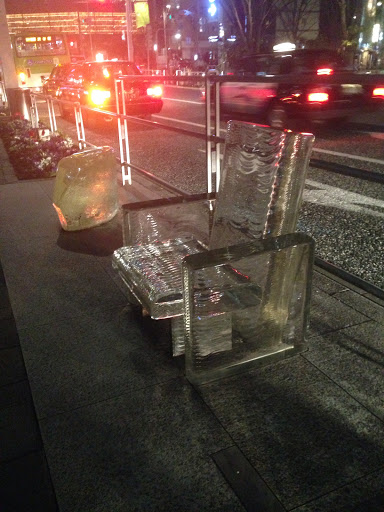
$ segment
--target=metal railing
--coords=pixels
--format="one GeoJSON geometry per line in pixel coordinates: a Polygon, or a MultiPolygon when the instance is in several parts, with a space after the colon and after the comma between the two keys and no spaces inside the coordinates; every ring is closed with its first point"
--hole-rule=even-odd
{"type": "MultiPolygon", "coordinates": [[[[157,177],[152,173],[139,167],[131,162],[129,136],[128,121],[154,126],[170,131],[189,136],[205,141],[207,185],[207,194],[218,190],[220,181],[221,161],[220,147],[226,140],[220,136],[221,122],[220,99],[220,83],[227,81],[234,81],[234,78],[207,74],[204,78],[205,98],[205,128],[204,133],[169,125],[155,121],[151,121],[127,115],[125,103],[121,105],[117,101],[117,112],[112,112],[89,107],[76,103],[65,101],[38,93],[32,93],[32,107],[35,111],[35,119],[38,120],[36,98],[43,98],[47,104],[50,127],[53,132],[57,130],[54,107],[54,103],[60,103],[73,106],[79,147],[83,149],[92,145],[86,139],[82,111],[89,111],[98,115],[105,115],[115,118],[117,122],[120,155],[119,160],[121,168],[123,187],[127,183],[132,184],[131,169],[174,194],[182,197],[189,198],[190,194],[157,177]]],[[[310,159],[310,166],[327,171],[381,184],[384,184],[384,174],[360,169],[316,159],[310,159]]],[[[316,264],[320,267],[367,291],[384,300],[384,291],[360,278],[321,259],[316,257],[316,264]]],[[[174,83],[180,81],[196,83],[202,79],[198,76],[161,76],[161,83],[174,83]]],[[[115,91],[116,97],[124,97],[125,83],[134,77],[124,76],[115,80],[115,91]]],[[[141,78],[153,80],[153,76],[149,75],[141,78]]],[[[245,78],[244,82],[253,81],[245,78]]],[[[267,80],[260,78],[261,83],[267,80]]],[[[378,131],[382,131],[382,127],[378,127],[378,131]]]]}
{"type": "MultiPolygon", "coordinates": [[[[85,132],[82,112],[86,111],[114,118],[117,120],[120,154],[120,161],[123,185],[132,183],[131,168],[143,173],[143,170],[131,163],[130,155],[128,121],[155,126],[171,131],[186,135],[206,141],[207,193],[213,192],[216,173],[216,187],[217,191],[220,177],[220,156],[219,151],[222,140],[219,136],[219,118],[214,125],[215,130],[212,134],[210,96],[207,92],[208,98],[206,102],[206,129],[204,134],[196,131],[177,127],[162,123],[143,119],[127,114],[125,102],[117,102],[117,111],[113,112],[86,106],[79,103],[60,99],[34,92],[31,95],[32,101],[32,108],[37,111],[36,99],[40,98],[46,101],[49,115],[50,127],[53,132],[57,130],[54,108],[54,103],[70,106],[74,109],[75,120],[79,149],[87,148],[86,132],[85,132]],[[214,167],[211,162],[215,162],[214,167]]],[[[170,76],[161,76],[161,83],[173,83],[180,81],[195,83],[202,81],[198,76],[184,76],[180,77],[170,76]]],[[[115,80],[115,91],[116,97],[124,97],[125,91],[125,83],[131,79],[137,79],[137,75],[120,77],[115,80]]],[[[142,80],[154,80],[152,75],[141,75],[142,80]]],[[[209,77],[205,76],[206,89],[210,90],[209,77]]],[[[187,194],[179,190],[179,193],[187,194]]],[[[38,120],[38,113],[35,118],[38,120]]]]}

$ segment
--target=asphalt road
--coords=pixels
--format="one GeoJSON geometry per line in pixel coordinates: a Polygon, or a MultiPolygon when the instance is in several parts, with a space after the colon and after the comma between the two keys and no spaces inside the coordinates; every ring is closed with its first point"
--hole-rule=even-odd
{"type": "MultiPolygon", "coordinates": [[[[348,177],[310,167],[307,177],[303,204],[299,222],[299,229],[312,235],[316,241],[316,255],[369,282],[384,290],[383,256],[384,252],[384,186],[361,179],[348,177]]],[[[192,136],[176,133],[155,124],[145,125],[129,121],[129,137],[131,162],[149,171],[175,186],[189,193],[205,192],[207,185],[205,150],[205,142],[192,136]]],[[[384,133],[374,131],[365,125],[375,124],[378,130],[384,130],[384,109],[376,113],[357,116],[351,120],[352,124],[333,129],[319,126],[310,127],[316,137],[313,158],[324,160],[384,174],[384,133]]],[[[204,133],[205,106],[201,99],[200,90],[196,88],[166,87],[164,95],[164,106],[161,114],[153,116],[153,121],[197,133],[204,133]]],[[[96,145],[107,144],[118,149],[117,130],[109,127],[93,132],[86,130],[88,140],[96,145]]],[[[57,117],[60,130],[75,137],[74,125],[57,117]]],[[[223,136],[225,133],[225,122],[221,123],[223,136]]],[[[40,116],[44,120],[44,109],[42,105],[40,116]]]]}

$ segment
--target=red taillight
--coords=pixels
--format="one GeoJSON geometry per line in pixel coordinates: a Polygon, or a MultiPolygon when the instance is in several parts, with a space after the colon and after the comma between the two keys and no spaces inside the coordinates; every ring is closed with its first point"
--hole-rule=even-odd
{"type": "Polygon", "coordinates": [[[384,98],[384,87],[376,87],[378,88],[374,88],[372,94],[373,97],[380,97],[384,98]]]}
{"type": "Polygon", "coordinates": [[[308,101],[312,103],[314,102],[323,103],[328,101],[329,100],[329,96],[328,93],[322,92],[312,92],[314,93],[309,93],[307,97],[308,101]]]}
{"type": "Polygon", "coordinates": [[[111,97],[110,91],[97,89],[94,89],[90,91],[91,102],[97,106],[102,106],[107,99],[111,97]]]}
{"type": "Polygon", "coordinates": [[[332,68],[321,68],[317,69],[317,75],[333,75],[334,71],[332,68]]]}
{"type": "Polygon", "coordinates": [[[147,88],[147,94],[148,96],[157,97],[161,97],[163,93],[163,90],[161,86],[159,85],[155,85],[157,86],[154,86],[147,88]]]}

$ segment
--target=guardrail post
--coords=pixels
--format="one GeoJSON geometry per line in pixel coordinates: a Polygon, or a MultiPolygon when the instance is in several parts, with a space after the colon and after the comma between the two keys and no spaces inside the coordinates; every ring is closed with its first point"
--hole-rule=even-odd
{"type": "Polygon", "coordinates": [[[116,79],[115,82],[116,111],[117,113],[118,129],[120,153],[120,157],[123,187],[127,181],[130,186],[132,183],[130,161],[130,153],[129,146],[128,129],[126,115],[126,107],[124,99],[125,92],[124,87],[124,81],[121,79],[116,79]],[[119,89],[118,85],[120,82],[120,92],[122,103],[123,114],[124,118],[122,123],[119,96],[119,89]]]}
{"type": "Polygon", "coordinates": [[[50,126],[51,132],[53,133],[57,131],[57,126],[55,114],[54,105],[52,97],[50,95],[46,96],[45,95],[48,110],[50,126]]]}
{"type": "Polygon", "coordinates": [[[85,148],[86,148],[85,134],[84,129],[81,107],[79,103],[75,103],[74,109],[75,117],[75,121],[76,125],[77,133],[79,148],[81,150],[85,148]]]}
{"type": "Polygon", "coordinates": [[[205,97],[206,101],[205,103],[206,125],[206,158],[207,180],[207,192],[210,193],[213,191],[212,188],[212,143],[210,139],[211,135],[211,91],[210,87],[211,83],[208,74],[207,74],[205,78],[205,97]]]}
{"type": "MultiPolygon", "coordinates": [[[[220,82],[216,81],[214,83],[215,99],[214,97],[215,103],[215,131],[214,135],[217,137],[220,137],[220,120],[221,122],[220,115],[220,82]]],[[[221,164],[220,143],[215,141],[214,149],[215,153],[215,162],[216,184],[215,182],[216,187],[216,191],[218,191],[220,182],[221,170],[221,164]]]]}
{"type": "Polygon", "coordinates": [[[30,116],[31,124],[32,124],[32,128],[38,129],[38,120],[39,122],[38,114],[36,98],[34,94],[31,94],[30,116]]]}

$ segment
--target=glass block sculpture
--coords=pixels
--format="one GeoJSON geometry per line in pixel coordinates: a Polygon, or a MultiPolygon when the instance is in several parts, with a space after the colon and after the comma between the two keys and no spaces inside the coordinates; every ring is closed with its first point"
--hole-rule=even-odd
{"type": "Polygon", "coordinates": [[[116,168],[116,162],[112,148],[106,146],[77,153],[62,159],[59,163],[55,181],[53,200],[53,205],[57,212],[62,228],[67,231],[81,230],[99,225],[109,221],[115,216],[119,209],[116,168]]]}
{"type": "MultiPolygon", "coordinates": [[[[193,201],[170,204],[137,205],[127,209],[124,234],[126,246],[119,249],[113,254],[113,263],[131,292],[148,311],[153,318],[172,318],[173,352],[176,356],[184,351],[184,332],[182,320],[185,311],[183,300],[184,292],[181,265],[184,259],[194,254],[209,258],[212,251],[238,244],[275,237],[283,234],[294,233],[301,201],[309,159],[314,139],[313,135],[276,130],[270,127],[230,120],[228,124],[224,154],[222,178],[216,199],[196,199],[194,208],[193,201]]],[[[246,273],[220,268],[209,270],[209,276],[217,293],[217,314],[202,317],[200,325],[208,332],[221,352],[230,351],[233,344],[233,330],[240,329],[243,334],[247,330],[250,334],[254,329],[254,320],[260,307],[268,310],[270,299],[266,300],[266,290],[270,289],[268,296],[279,296],[282,288],[276,285],[276,273],[271,269],[282,268],[280,260],[283,256],[273,251],[258,260],[257,269],[252,269],[252,283],[246,279],[246,273]],[[234,315],[233,302],[247,303],[247,308],[240,307],[234,315]],[[223,298],[220,290],[226,290],[223,298]]],[[[199,343],[200,354],[210,354],[210,347],[205,348],[199,343]]],[[[205,268],[201,278],[204,283],[207,277],[205,268]]],[[[289,284],[286,290],[287,298],[292,288],[289,284]]],[[[275,340],[271,340],[266,345],[274,346],[275,340]]],[[[271,309],[271,316],[277,312],[271,309]]]]}
{"type": "Polygon", "coordinates": [[[300,232],[256,241],[188,256],[183,262],[184,311],[186,370],[187,378],[197,385],[242,371],[265,362],[276,361],[303,349],[305,331],[308,321],[312,271],[314,252],[314,241],[308,236],[300,232]]]}

